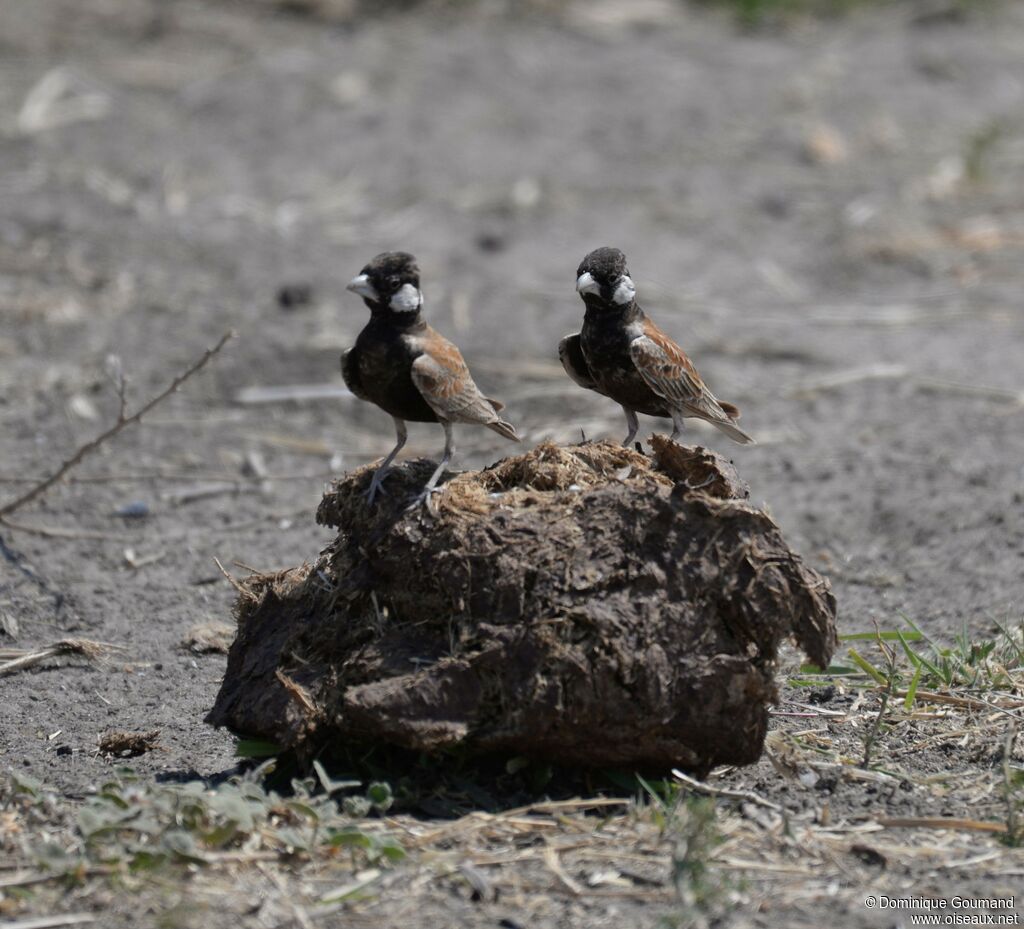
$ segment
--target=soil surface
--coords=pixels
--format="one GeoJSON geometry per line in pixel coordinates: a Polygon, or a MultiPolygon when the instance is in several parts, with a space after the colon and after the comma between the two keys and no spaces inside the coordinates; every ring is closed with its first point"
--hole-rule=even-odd
{"type": "MultiPolygon", "coordinates": [[[[695,425],[689,437],[729,455],[793,547],[833,582],[842,633],[896,627],[904,614],[938,639],[1020,622],[1024,587],[1024,14],[1022,5],[900,4],[748,35],[727,14],[665,2],[594,2],[517,16],[487,5],[327,18],[280,12],[266,4],[138,0],[4,0],[0,19],[0,501],[13,498],[118,416],[114,355],[127,377],[129,410],[154,394],[230,327],[239,335],[210,367],[40,500],[10,517],[23,528],[0,527],[0,646],[26,648],[80,636],[127,647],[101,665],[70,660],[4,678],[0,765],[18,768],[77,799],[103,781],[112,762],[96,753],[105,731],[160,732],[161,749],[129,761],[135,772],[163,779],[220,776],[235,769],[233,738],[204,724],[226,664],[221,653],[197,653],[184,644],[194,625],[227,620],[235,594],[213,561],[271,572],[312,560],[333,535],[313,518],[327,480],[386,453],[394,441],[388,416],[342,392],[337,358],[363,325],[367,310],[343,286],[378,251],[401,247],[419,258],[430,322],[460,344],[482,390],[504,401],[526,444],[621,435],[626,425],[617,406],[571,383],[556,360],[558,338],[579,328],[583,308],[572,287],[579,258],[600,244],[624,249],[644,308],[686,347],[715,393],[743,408],[742,426],[760,442],[748,449],[695,425]],[[254,388],[324,384],[318,399],[260,402],[254,388]]],[[[671,909],[567,897],[527,922],[538,927],[652,924],[671,909]]],[[[463,467],[494,461],[509,450],[491,431],[456,428],[463,467]]],[[[831,800],[833,816],[891,803],[851,785],[831,800]]],[[[412,425],[408,457],[440,452],[440,428],[412,425]]],[[[505,914],[460,903],[457,925],[496,926],[505,914]]],[[[849,925],[892,925],[896,916],[869,914],[850,899],[849,925]]],[[[973,868],[952,880],[987,891],[1007,884],[973,868]]],[[[446,896],[423,903],[421,917],[445,925],[446,896]]],[[[754,905],[728,918],[731,926],[763,924],[754,905]]]]}

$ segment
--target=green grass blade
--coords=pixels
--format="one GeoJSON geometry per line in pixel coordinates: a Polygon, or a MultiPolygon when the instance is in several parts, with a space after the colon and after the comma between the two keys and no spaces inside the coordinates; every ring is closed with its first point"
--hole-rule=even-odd
{"type": "Polygon", "coordinates": [[[905,639],[909,641],[915,641],[924,638],[923,634],[919,631],[909,633],[898,630],[891,630],[889,631],[875,631],[846,634],[839,636],[839,641],[843,642],[856,641],[877,641],[880,639],[886,641],[893,641],[905,639]]]}
{"type": "Polygon", "coordinates": [[[888,680],[884,674],[872,665],[857,652],[854,648],[850,648],[847,653],[853,661],[863,672],[867,674],[880,684],[884,686],[888,684],[888,680]]]}
{"type": "Polygon", "coordinates": [[[910,712],[913,706],[924,665],[920,662],[916,667],[915,671],[907,691],[906,697],[904,701],[904,708],[906,712],[910,712]]]}
{"type": "Polygon", "coordinates": [[[800,666],[799,672],[802,674],[832,676],[838,676],[856,674],[860,673],[857,669],[842,665],[830,664],[827,668],[822,669],[815,665],[807,663],[800,666]]]}

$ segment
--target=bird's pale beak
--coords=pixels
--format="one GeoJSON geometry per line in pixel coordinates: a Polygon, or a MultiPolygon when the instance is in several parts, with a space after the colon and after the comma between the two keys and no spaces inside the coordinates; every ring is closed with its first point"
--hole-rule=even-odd
{"type": "Polygon", "coordinates": [[[379,296],[376,290],[369,280],[367,274],[361,274],[351,280],[346,289],[366,298],[375,301],[379,301],[379,296]]]}
{"type": "Polygon", "coordinates": [[[576,284],[576,290],[581,296],[589,294],[599,296],[601,292],[601,287],[589,272],[585,272],[578,277],[576,284]]]}

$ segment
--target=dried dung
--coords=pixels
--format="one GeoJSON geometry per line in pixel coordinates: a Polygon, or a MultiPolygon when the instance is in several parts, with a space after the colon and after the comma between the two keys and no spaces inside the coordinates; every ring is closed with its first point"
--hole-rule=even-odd
{"type": "Polygon", "coordinates": [[[429,752],[458,747],[478,753],[507,752],[556,762],[591,766],[676,767],[702,772],[718,764],[752,763],[760,755],[775,691],[774,670],[778,647],[791,637],[817,665],[826,666],[836,645],[835,602],[828,582],[791,551],[771,517],[745,500],[749,493],[731,465],[709,449],[684,447],[655,435],[653,459],[606,441],[561,448],[549,443],[485,469],[452,476],[435,499],[435,513],[404,508],[429,475],[433,463],[415,460],[395,470],[384,483],[388,494],[371,509],[364,501],[373,468],[360,469],[337,482],[321,501],[317,521],[339,529],[336,539],[314,562],[286,572],[247,578],[236,608],[238,627],[223,685],[207,721],[275,741],[306,756],[329,742],[384,743],[429,752]]]}
{"type": "Polygon", "coordinates": [[[235,635],[235,626],[219,621],[197,623],[188,629],[182,641],[182,645],[191,651],[199,654],[212,653],[227,654],[235,635]]]}
{"type": "Polygon", "coordinates": [[[140,756],[159,747],[159,731],[141,732],[110,731],[101,735],[98,741],[98,753],[103,756],[115,758],[126,758],[140,756]]]}

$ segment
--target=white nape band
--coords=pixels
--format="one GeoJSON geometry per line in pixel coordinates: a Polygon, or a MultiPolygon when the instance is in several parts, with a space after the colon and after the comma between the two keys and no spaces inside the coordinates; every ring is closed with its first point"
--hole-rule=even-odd
{"type": "Polygon", "coordinates": [[[577,292],[581,295],[591,294],[600,296],[601,289],[598,283],[589,272],[585,272],[578,277],[576,284],[577,292]]]}
{"type": "Polygon", "coordinates": [[[636,289],[632,280],[628,275],[624,275],[620,280],[613,294],[612,301],[618,305],[625,305],[632,302],[636,293],[636,289]]]}
{"type": "Polygon", "coordinates": [[[410,283],[406,283],[391,297],[389,305],[392,310],[399,312],[409,312],[418,310],[422,304],[423,300],[422,294],[419,289],[410,283]]]}
{"type": "Polygon", "coordinates": [[[347,285],[346,289],[373,301],[379,301],[379,296],[374,286],[370,283],[366,274],[361,274],[356,277],[347,285]]]}

